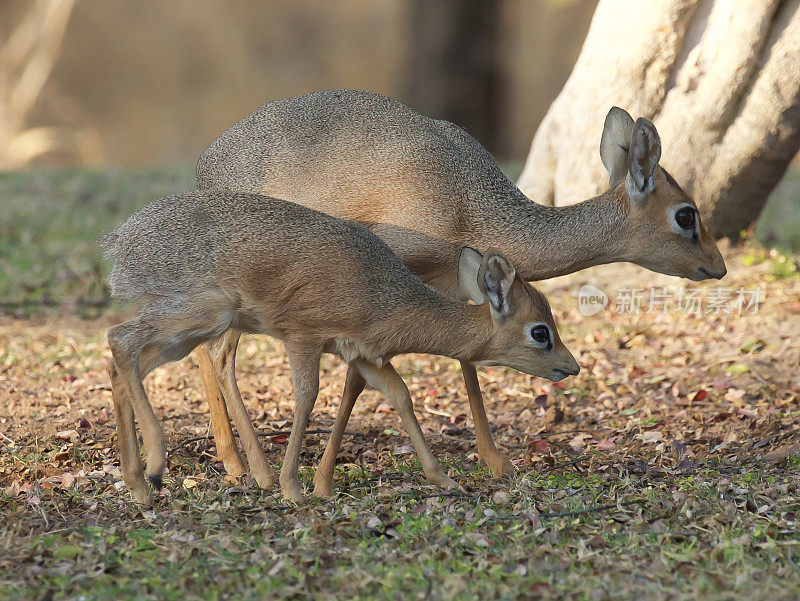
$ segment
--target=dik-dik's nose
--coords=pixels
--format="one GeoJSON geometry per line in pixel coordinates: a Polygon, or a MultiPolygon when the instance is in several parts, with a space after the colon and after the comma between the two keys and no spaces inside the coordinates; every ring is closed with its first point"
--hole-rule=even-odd
{"type": "Polygon", "coordinates": [[[565,371],[570,375],[577,375],[580,371],[580,367],[575,358],[570,353],[566,363],[565,371]]]}
{"type": "Polygon", "coordinates": [[[717,250],[716,255],[707,265],[698,269],[698,271],[701,277],[698,279],[721,279],[727,274],[727,269],[721,253],[717,250]]]}
{"type": "Polygon", "coordinates": [[[704,268],[699,268],[699,272],[701,276],[700,280],[701,279],[721,279],[727,274],[727,269],[723,263],[722,268],[715,271],[708,270],[704,268]]]}
{"type": "Polygon", "coordinates": [[[577,375],[580,371],[580,367],[574,357],[566,350],[566,356],[563,365],[553,369],[553,374],[551,379],[554,381],[560,381],[571,375],[577,375]]]}
{"type": "Polygon", "coordinates": [[[723,256],[713,238],[707,232],[703,232],[705,235],[701,237],[701,250],[705,257],[704,264],[698,270],[703,279],[721,279],[726,275],[727,270],[723,256]]]}

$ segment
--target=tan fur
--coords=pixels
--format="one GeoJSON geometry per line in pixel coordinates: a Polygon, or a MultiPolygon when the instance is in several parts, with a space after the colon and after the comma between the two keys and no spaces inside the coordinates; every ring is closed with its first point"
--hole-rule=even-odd
{"type": "MultiPolygon", "coordinates": [[[[602,263],[629,261],[659,272],[697,280],[725,275],[724,260],[699,219],[697,241],[673,231],[667,211],[683,203],[694,204],[657,165],[652,176],[653,188],[634,202],[627,195],[625,182],[629,164],[649,165],[656,149],[657,133],[651,122],[639,119],[642,139],[648,140],[646,155],[629,156],[635,122],[625,110],[613,107],[607,117],[600,151],[611,178],[611,189],[578,205],[555,208],[532,203],[501,171],[489,153],[464,130],[451,123],[426,117],[386,96],[352,89],[314,93],[266,104],[228,129],[203,152],[197,164],[197,187],[272,194],[338,217],[363,222],[384,240],[416,276],[457,298],[454,257],[442,257],[441,241],[483,249],[494,246],[512,261],[521,277],[529,281],[554,277],[602,263]]],[[[496,475],[513,472],[513,465],[494,447],[473,365],[462,363],[481,456],[496,475]]],[[[206,386],[209,403],[219,398],[219,392],[206,386]]]]}
{"type": "MultiPolygon", "coordinates": [[[[159,486],[165,465],[164,438],[141,381],[157,365],[182,358],[200,344],[212,342],[213,369],[259,485],[269,487],[273,482],[272,468],[266,463],[236,386],[233,363],[239,332],[265,333],[283,340],[290,363],[295,395],[295,418],[280,479],[285,497],[298,501],[303,494],[296,474],[304,432],[317,395],[319,360],[323,351],[343,355],[367,382],[385,394],[403,420],[428,478],[439,486],[454,487],[424,442],[406,387],[388,362],[397,353],[420,352],[450,356],[463,361],[499,363],[535,375],[558,380],[579,370],[576,362],[560,340],[546,298],[519,277],[507,260],[496,252],[463,251],[479,258],[459,272],[461,286],[477,281],[486,302],[478,306],[444,296],[416,278],[379,238],[359,224],[335,218],[286,201],[259,196],[212,191],[202,191],[166,198],[146,206],[101,241],[114,264],[109,278],[114,296],[139,302],[138,314],[132,320],[109,328],[108,337],[113,357],[110,368],[124,479],[140,503],[152,500],[138,460],[138,445],[133,428],[133,414],[141,425],[149,480],[159,486]],[[531,324],[545,324],[553,335],[549,349],[540,348],[529,339],[531,324]]],[[[441,255],[461,256],[455,245],[439,244],[441,255]]]]}

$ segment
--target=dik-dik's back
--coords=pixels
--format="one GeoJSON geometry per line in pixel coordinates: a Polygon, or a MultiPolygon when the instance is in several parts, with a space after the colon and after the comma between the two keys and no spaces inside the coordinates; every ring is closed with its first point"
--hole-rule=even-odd
{"type": "Polygon", "coordinates": [[[490,154],[472,137],[453,123],[429,118],[388,97],[365,91],[342,90],[319,92],[265,104],[226,131],[200,155],[197,167],[198,188],[216,188],[265,194],[291,200],[329,214],[366,223],[383,223],[389,214],[392,224],[422,230],[428,235],[462,240],[474,219],[494,205],[493,200],[504,198],[530,202],[502,172],[490,154]]]}
{"type": "Polygon", "coordinates": [[[114,295],[120,298],[143,300],[156,311],[163,305],[198,294],[219,296],[217,307],[227,308],[232,322],[214,324],[224,330],[232,326],[246,331],[259,328],[247,321],[257,317],[276,326],[278,335],[291,335],[281,330],[284,314],[291,314],[293,322],[312,328],[321,321],[362,326],[376,310],[383,314],[410,301],[423,302],[435,297],[428,287],[415,279],[379,238],[358,224],[342,220],[287,202],[255,195],[198,191],[162,199],[145,207],[100,242],[115,265],[109,277],[114,295]]]}

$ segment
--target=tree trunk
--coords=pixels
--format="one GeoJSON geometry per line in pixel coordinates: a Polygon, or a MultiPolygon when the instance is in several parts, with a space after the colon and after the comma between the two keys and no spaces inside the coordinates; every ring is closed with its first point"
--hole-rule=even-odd
{"type": "Polygon", "coordinates": [[[634,118],[646,116],[655,122],[663,144],[662,164],[697,202],[707,226],[718,236],[736,235],[757,218],[765,202],[800,147],[800,0],[600,0],[592,24],[573,72],[538,129],[518,186],[535,201],[558,205],[575,203],[601,191],[607,184],[607,175],[597,153],[605,115],[613,104],[627,109],[634,118]]]}
{"type": "Polygon", "coordinates": [[[0,169],[21,167],[40,155],[68,146],[70,139],[78,139],[74,132],[54,127],[30,127],[27,121],[30,113],[40,98],[43,89],[58,59],[65,32],[77,0],[63,0],[59,2],[40,0],[30,6],[20,22],[0,45],[0,169]]]}

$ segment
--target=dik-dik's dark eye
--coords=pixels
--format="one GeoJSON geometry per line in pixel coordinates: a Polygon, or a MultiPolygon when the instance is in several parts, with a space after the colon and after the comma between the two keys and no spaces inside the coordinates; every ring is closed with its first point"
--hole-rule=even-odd
{"type": "Polygon", "coordinates": [[[545,348],[549,348],[552,345],[550,332],[549,328],[543,324],[537,324],[530,326],[529,335],[532,341],[538,346],[545,348]]]}
{"type": "Polygon", "coordinates": [[[675,212],[675,220],[679,227],[686,230],[693,230],[695,223],[695,210],[690,207],[684,207],[675,212]]]}

